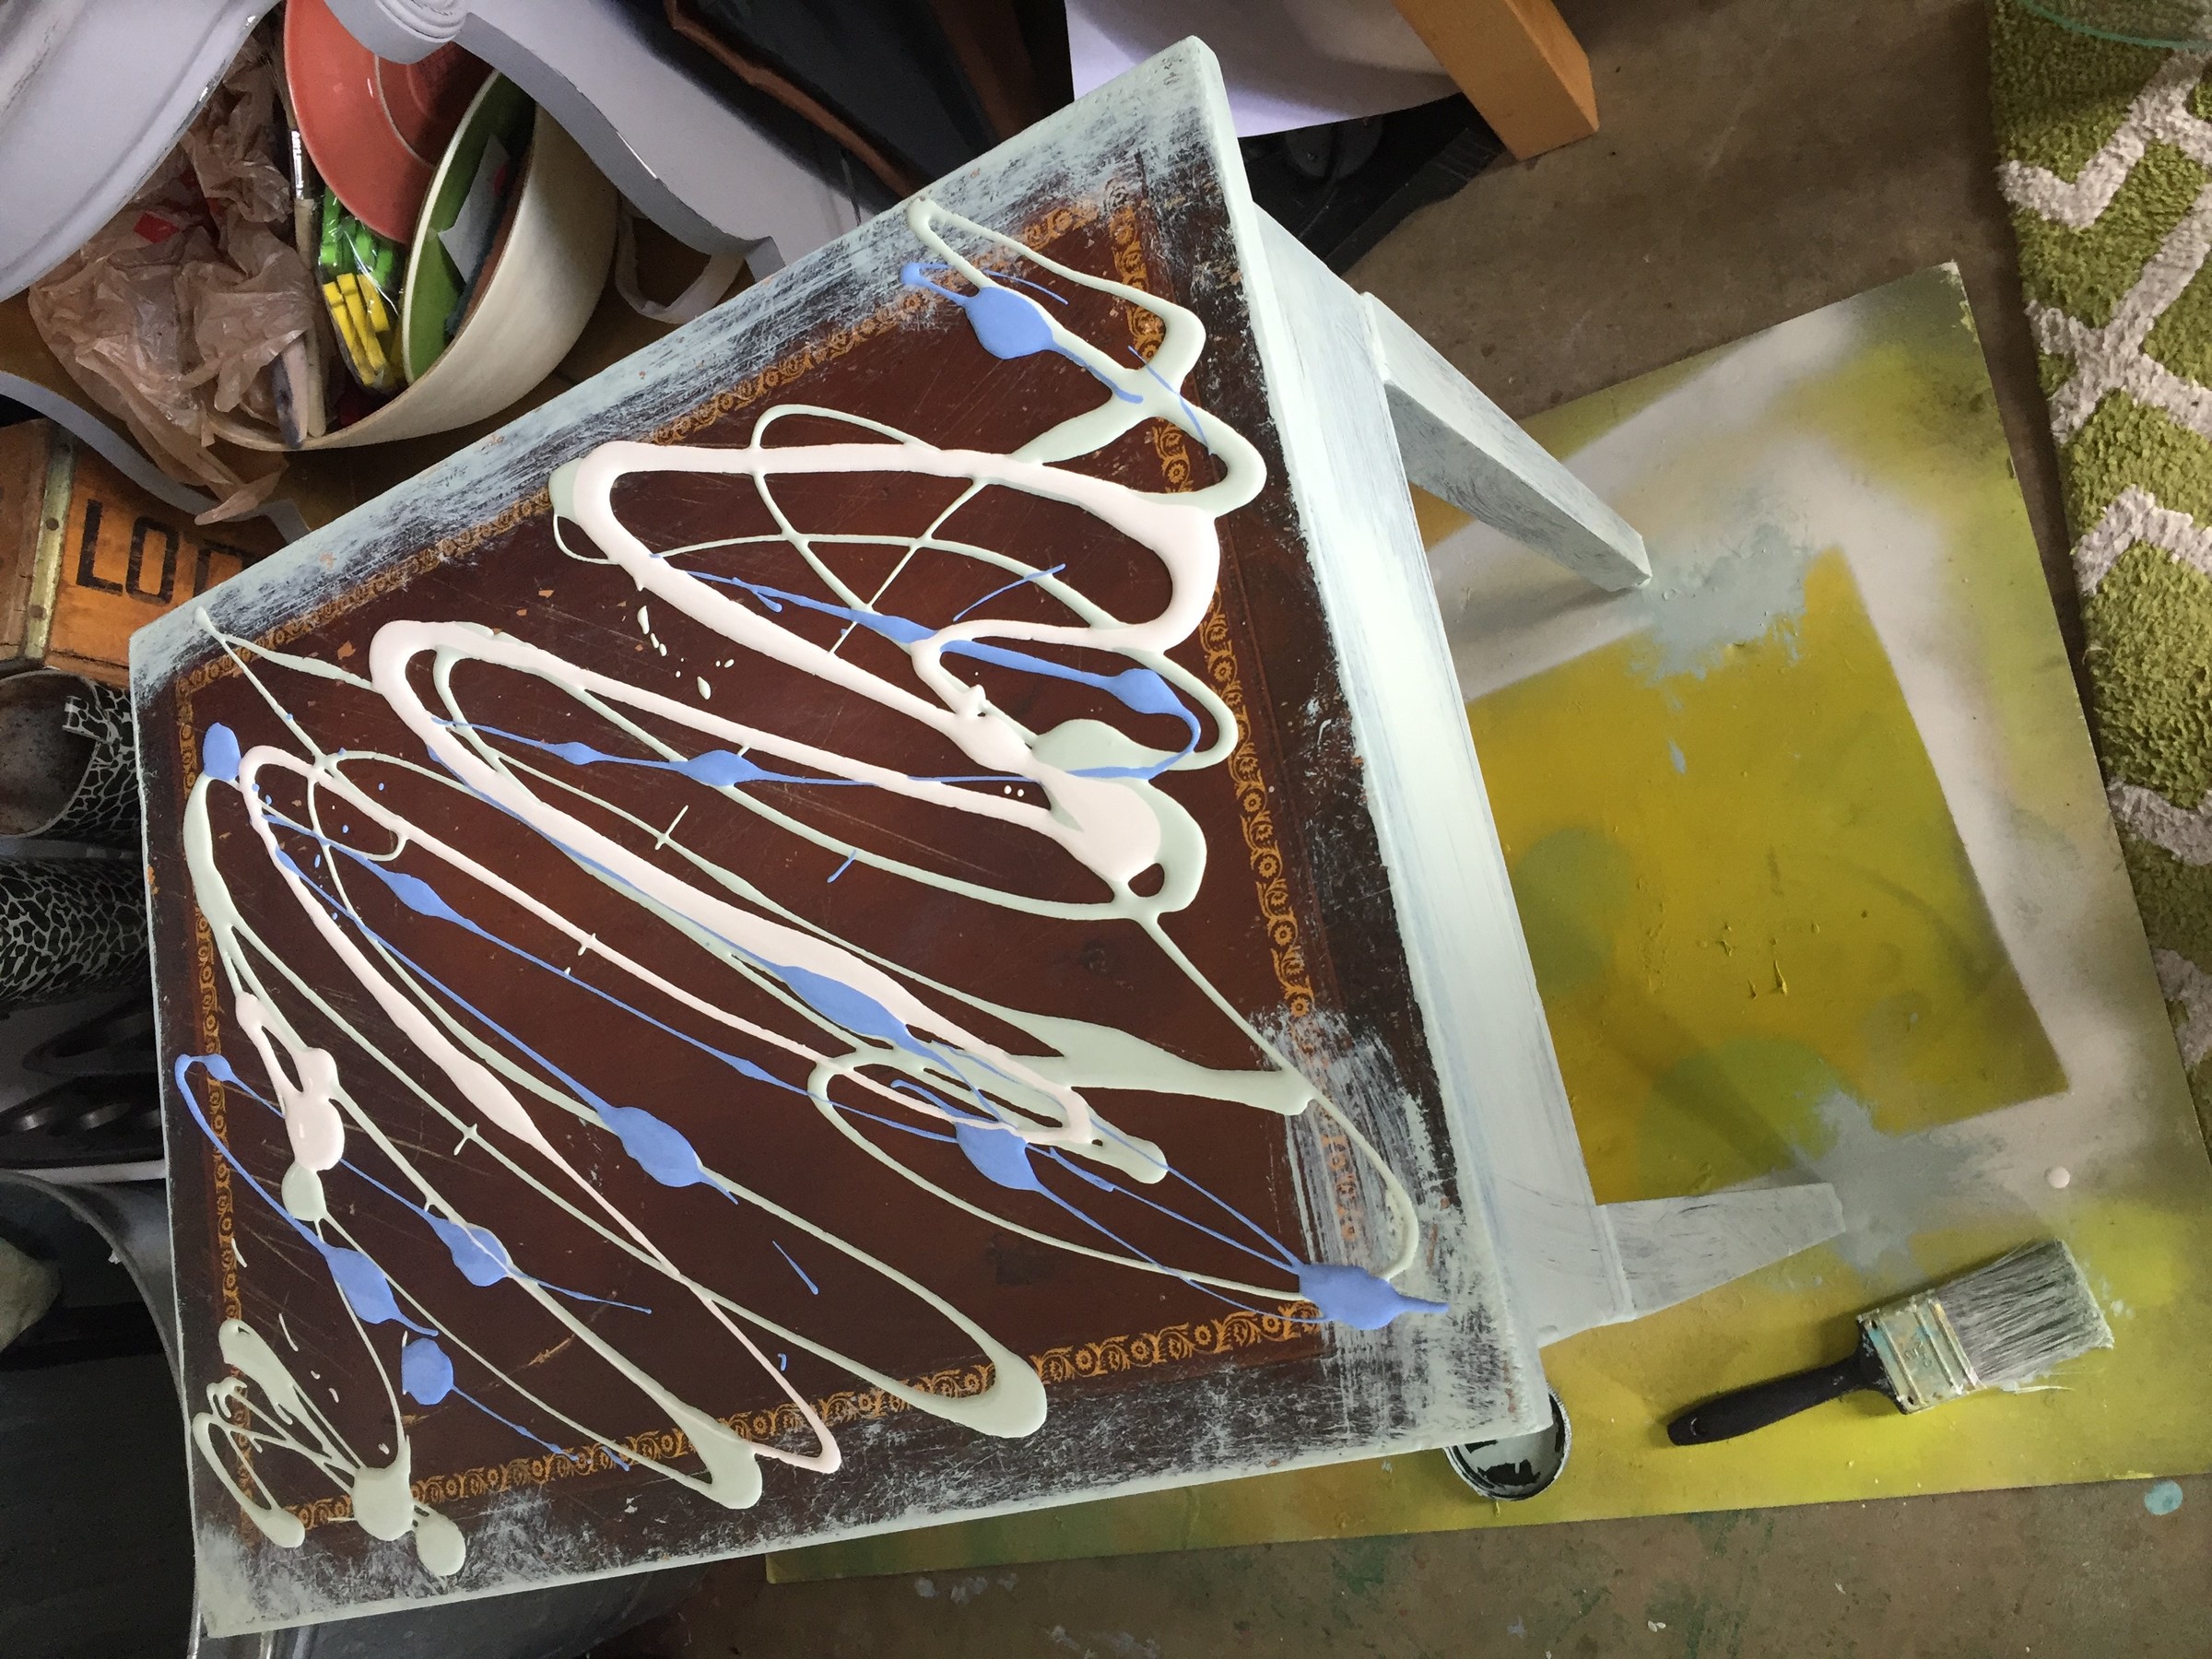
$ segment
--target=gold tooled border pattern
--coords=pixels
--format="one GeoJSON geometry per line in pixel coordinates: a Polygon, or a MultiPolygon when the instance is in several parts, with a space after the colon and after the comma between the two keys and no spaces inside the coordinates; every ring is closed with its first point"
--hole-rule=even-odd
{"type": "MultiPolygon", "coordinates": [[[[1207,674],[1236,719],[1240,736],[1228,770],[1239,801],[1241,830],[1261,914],[1267,932],[1273,969],[1292,1018],[1301,1018],[1312,1012],[1314,995],[1267,797],[1267,788],[1253,737],[1229,621],[1218,589],[1198,633],[1207,674]]],[[[1148,273],[1134,203],[1116,206],[1108,221],[1117,279],[1133,288],[1148,289],[1148,273]]],[[[1194,488],[1192,463],[1183,432],[1165,421],[1153,422],[1152,440],[1169,489],[1184,492],[1194,488]]],[[[1160,342],[1164,326],[1156,314],[1132,305],[1127,308],[1128,326],[1136,350],[1148,359],[1160,342]]]]}
{"type": "MultiPolygon", "coordinates": [[[[1306,1303],[1285,1303],[1273,1312],[1236,1312],[1214,1321],[1172,1324],[1154,1333],[1054,1347],[1029,1359],[1047,1386],[1203,1357],[1230,1355],[1249,1347],[1297,1339],[1310,1329],[1311,1310],[1306,1303]]],[[[467,1500],[618,1468],[616,1457],[606,1445],[595,1442],[568,1451],[419,1478],[411,1484],[412,1497],[426,1507],[467,1500]]],[[[817,1406],[831,1430],[865,1420],[877,1420],[910,1408],[903,1402],[878,1389],[834,1394],[817,1406]]],[[[794,1435],[811,1442],[813,1433],[795,1406],[785,1402],[764,1411],[735,1414],[719,1420],[746,1438],[764,1443],[794,1435]]],[[[983,1362],[935,1371],[908,1384],[920,1392],[958,1398],[980,1394],[991,1384],[994,1368],[983,1362]]],[[[684,1432],[670,1429],[642,1431],[621,1441],[624,1452],[666,1464],[689,1453],[692,1443],[684,1432]]],[[[350,1498],[342,1494],[285,1507],[309,1528],[351,1518],[350,1498]]]]}

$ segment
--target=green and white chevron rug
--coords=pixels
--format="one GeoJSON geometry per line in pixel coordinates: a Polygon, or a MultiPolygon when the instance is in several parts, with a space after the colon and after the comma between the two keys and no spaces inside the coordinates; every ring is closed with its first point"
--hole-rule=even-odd
{"type": "Polygon", "coordinates": [[[1992,92],[2004,193],[2012,208],[2024,285],[2063,477],[2086,629],[2092,721],[2120,837],[2202,1120],[2212,1134],[2212,92],[2206,54],[2136,48],[2074,34],[2001,0],[1993,9],[1992,92]]]}

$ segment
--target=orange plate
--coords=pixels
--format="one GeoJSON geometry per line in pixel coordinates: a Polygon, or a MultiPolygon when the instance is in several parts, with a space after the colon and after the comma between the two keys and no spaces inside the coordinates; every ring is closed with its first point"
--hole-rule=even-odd
{"type": "Polygon", "coordinates": [[[489,66],[451,44],[411,65],[379,59],[349,35],[324,0],[289,0],[284,25],[284,66],[302,138],[318,172],[347,209],[371,229],[399,243],[410,242],[436,166],[489,66]]]}

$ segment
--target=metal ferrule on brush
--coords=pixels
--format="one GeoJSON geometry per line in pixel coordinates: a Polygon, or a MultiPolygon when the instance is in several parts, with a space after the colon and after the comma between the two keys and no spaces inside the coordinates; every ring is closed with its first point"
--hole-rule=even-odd
{"type": "Polygon", "coordinates": [[[1864,1314],[1859,1318],[1864,1338],[1877,1357],[1886,1373],[1888,1389],[1901,1410],[1913,1413],[1978,1390],[1982,1382],[1936,1291],[1925,1291],[1864,1314]]]}

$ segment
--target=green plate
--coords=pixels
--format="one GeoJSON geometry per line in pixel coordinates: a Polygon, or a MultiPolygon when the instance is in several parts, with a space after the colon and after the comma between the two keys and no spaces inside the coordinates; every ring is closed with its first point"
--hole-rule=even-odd
{"type": "Polygon", "coordinates": [[[477,93],[435,172],[412,246],[404,293],[401,326],[401,368],[408,383],[419,379],[447,347],[446,324],[465,288],[458,268],[438,238],[456,221],[489,141],[496,135],[518,168],[531,138],[534,102],[506,76],[494,74],[477,93]]]}

